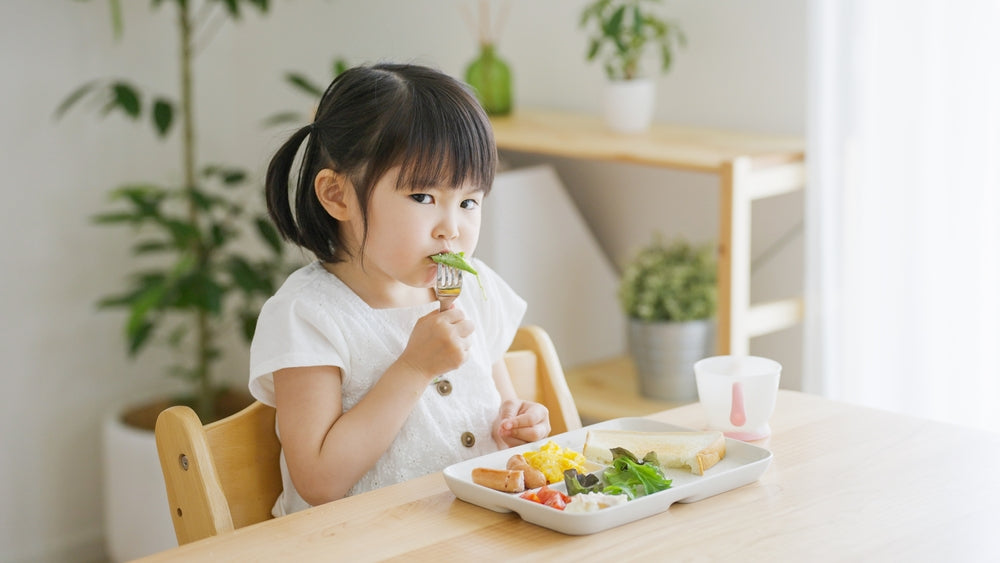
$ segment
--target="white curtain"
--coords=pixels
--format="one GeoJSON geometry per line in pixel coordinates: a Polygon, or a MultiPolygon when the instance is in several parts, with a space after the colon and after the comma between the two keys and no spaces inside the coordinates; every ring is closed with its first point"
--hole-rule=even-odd
{"type": "Polygon", "coordinates": [[[842,400],[960,424],[1000,430],[1000,0],[810,0],[810,96],[808,125],[807,254],[806,389],[842,400]]]}

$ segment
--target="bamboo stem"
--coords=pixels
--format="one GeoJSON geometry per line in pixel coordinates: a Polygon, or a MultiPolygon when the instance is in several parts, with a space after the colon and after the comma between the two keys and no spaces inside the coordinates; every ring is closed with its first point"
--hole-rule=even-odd
{"type": "MultiPolygon", "coordinates": [[[[185,191],[194,188],[197,167],[195,157],[195,135],[193,109],[193,75],[192,71],[193,47],[193,30],[189,2],[179,2],[180,56],[180,100],[182,123],[182,165],[185,191]]],[[[212,345],[212,337],[208,314],[203,308],[198,308],[196,314],[195,344],[197,351],[197,363],[194,374],[199,387],[195,407],[201,419],[205,421],[215,420],[214,400],[210,369],[210,357],[212,345]]],[[[192,242],[192,250],[200,266],[208,260],[206,246],[196,238],[192,242]]],[[[188,216],[190,224],[198,225],[199,213],[192,198],[188,198],[188,216]]]]}

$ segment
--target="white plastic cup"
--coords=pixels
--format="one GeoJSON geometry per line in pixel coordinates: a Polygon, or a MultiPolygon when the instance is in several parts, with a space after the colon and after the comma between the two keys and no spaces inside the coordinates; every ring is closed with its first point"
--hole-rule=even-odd
{"type": "Polygon", "coordinates": [[[708,428],[722,431],[728,437],[745,441],[758,440],[770,436],[769,420],[774,410],[782,365],[774,360],[755,356],[715,356],[700,360],[694,364],[699,400],[707,416],[708,428]]]}

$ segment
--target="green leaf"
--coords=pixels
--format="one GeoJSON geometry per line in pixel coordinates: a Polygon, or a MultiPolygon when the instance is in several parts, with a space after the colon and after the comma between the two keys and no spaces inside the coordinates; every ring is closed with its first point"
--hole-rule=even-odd
{"type": "Polygon", "coordinates": [[[600,49],[601,45],[600,41],[596,39],[592,39],[590,43],[589,48],[587,54],[587,60],[593,60],[597,55],[600,49]]]}
{"type": "Polygon", "coordinates": [[[135,200],[158,199],[163,199],[168,191],[164,188],[153,184],[126,184],[120,186],[111,192],[109,196],[112,201],[123,199],[135,200]]]}
{"type": "Polygon", "coordinates": [[[660,49],[661,55],[661,71],[668,71],[672,64],[672,50],[669,45],[663,44],[660,49]]]}
{"type": "Polygon", "coordinates": [[[620,41],[622,22],[624,18],[626,6],[621,6],[615,10],[610,18],[604,23],[604,33],[606,36],[619,38],[618,40],[620,41]]]}
{"type": "Polygon", "coordinates": [[[613,448],[611,451],[614,457],[612,464],[604,472],[603,477],[607,485],[605,492],[610,488],[620,489],[632,499],[668,489],[671,485],[672,481],[664,477],[659,467],[654,464],[646,464],[637,460],[633,454],[624,448],[613,448]]]}
{"type": "Polygon", "coordinates": [[[276,254],[280,256],[283,252],[284,248],[280,235],[272,223],[264,217],[257,217],[254,221],[258,233],[271,249],[276,254]]]}
{"type": "Polygon", "coordinates": [[[154,101],[152,114],[154,125],[159,136],[164,137],[170,129],[173,118],[173,106],[169,101],[159,98],[154,101]]]}
{"type": "Polygon", "coordinates": [[[249,3],[257,7],[262,13],[267,13],[269,6],[269,0],[248,0],[249,3]]]}
{"type": "Polygon", "coordinates": [[[252,341],[255,331],[258,318],[258,314],[255,313],[248,310],[245,310],[240,313],[240,318],[243,338],[248,342],[252,341]]]}
{"type": "Polygon", "coordinates": [[[216,248],[222,247],[231,237],[232,232],[222,224],[215,223],[210,226],[209,231],[211,235],[210,239],[213,247],[216,248]]]}
{"type": "Polygon", "coordinates": [[[295,72],[286,73],[286,81],[290,83],[293,86],[303,91],[316,98],[323,97],[324,89],[316,85],[303,75],[295,72]]]}
{"type": "Polygon", "coordinates": [[[161,219],[160,224],[166,228],[171,235],[177,247],[187,247],[193,241],[199,240],[200,236],[196,226],[181,220],[173,219],[161,219]]]}
{"type": "Polygon", "coordinates": [[[225,5],[228,11],[233,17],[235,19],[239,19],[240,14],[238,0],[219,0],[225,5]]]}
{"type": "Polygon", "coordinates": [[[223,174],[222,179],[224,184],[231,186],[239,184],[245,181],[247,175],[245,171],[237,169],[229,169],[223,174]]]}
{"type": "Polygon", "coordinates": [[[129,342],[129,353],[133,355],[139,351],[151,332],[154,325],[149,316],[150,312],[160,307],[167,290],[164,278],[151,280],[135,294],[130,305],[131,310],[126,325],[126,335],[129,342]]]}
{"type": "Polygon", "coordinates": [[[109,212],[95,215],[92,219],[96,224],[110,224],[132,222],[139,222],[143,217],[143,215],[139,213],[125,212],[109,212]]]}
{"type": "Polygon", "coordinates": [[[213,206],[213,198],[200,190],[192,187],[186,191],[188,198],[197,209],[204,211],[210,210],[213,206]]]}
{"type": "Polygon", "coordinates": [[[115,201],[125,200],[133,206],[137,215],[136,221],[149,218],[158,218],[161,216],[159,207],[168,193],[164,190],[156,186],[148,185],[128,185],[122,186],[110,193],[110,200],[115,201]]]}
{"type": "Polygon", "coordinates": [[[453,252],[447,252],[434,255],[430,258],[436,263],[441,264],[465,271],[478,276],[478,272],[464,259],[464,252],[455,253],[453,252]]]}
{"type": "Polygon", "coordinates": [[[150,321],[145,321],[128,331],[127,330],[126,338],[128,345],[128,353],[131,358],[137,355],[145,345],[153,331],[154,325],[150,321]]]}
{"type": "Polygon", "coordinates": [[[227,262],[228,270],[235,284],[247,294],[252,294],[256,292],[266,293],[270,291],[271,287],[270,283],[259,275],[255,268],[247,261],[243,258],[238,256],[234,256],[227,262]]]}
{"type": "Polygon", "coordinates": [[[97,303],[97,307],[100,309],[117,308],[130,305],[135,296],[134,292],[129,293],[103,297],[97,303]]]}
{"type": "Polygon", "coordinates": [[[332,66],[332,77],[335,78],[348,69],[349,65],[346,59],[338,57],[334,59],[332,66]]]}
{"type": "Polygon", "coordinates": [[[571,468],[564,471],[564,482],[566,486],[567,493],[570,497],[580,493],[597,492],[601,492],[603,488],[603,484],[598,475],[593,473],[583,474],[579,473],[576,469],[571,468]]]}
{"type": "Polygon", "coordinates": [[[237,185],[245,181],[248,174],[245,170],[233,167],[228,167],[220,165],[208,165],[203,168],[202,173],[205,177],[217,176],[225,185],[230,186],[237,185]]]}
{"type": "Polygon", "coordinates": [[[222,302],[225,291],[223,287],[207,276],[200,276],[200,285],[196,294],[197,297],[196,302],[200,308],[216,315],[220,314],[222,310],[222,302]]]}
{"type": "Polygon", "coordinates": [[[93,80],[79,87],[66,97],[56,110],[54,116],[57,119],[61,118],[67,111],[89,93],[93,91],[98,86],[100,82],[99,80],[93,80]]]}
{"type": "Polygon", "coordinates": [[[113,96],[105,110],[106,112],[117,108],[122,110],[125,114],[134,119],[138,118],[141,112],[141,107],[140,96],[137,90],[129,84],[122,82],[115,82],[111,87],[113,96]]]}
{"type": "Polygon", "coordinates": [[[132,250],[133,254],[137,255],[160,252],[166,251],[175,249],[169,242],[159,241],[144,241],[134,245],[132,250]]]}

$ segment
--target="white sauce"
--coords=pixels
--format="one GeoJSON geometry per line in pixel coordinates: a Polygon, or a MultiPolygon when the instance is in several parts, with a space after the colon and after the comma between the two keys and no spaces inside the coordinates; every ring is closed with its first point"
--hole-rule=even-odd
{"type": "Polygon", "coordinates": [[[570,501],[565,508],[565,512],[584,513],[597,511],[606,508],[623,504],[627,501],[627,495],[609,495],[602,493],[591,492],[587,493],[582,493],[572,496],[570,501]]]}

